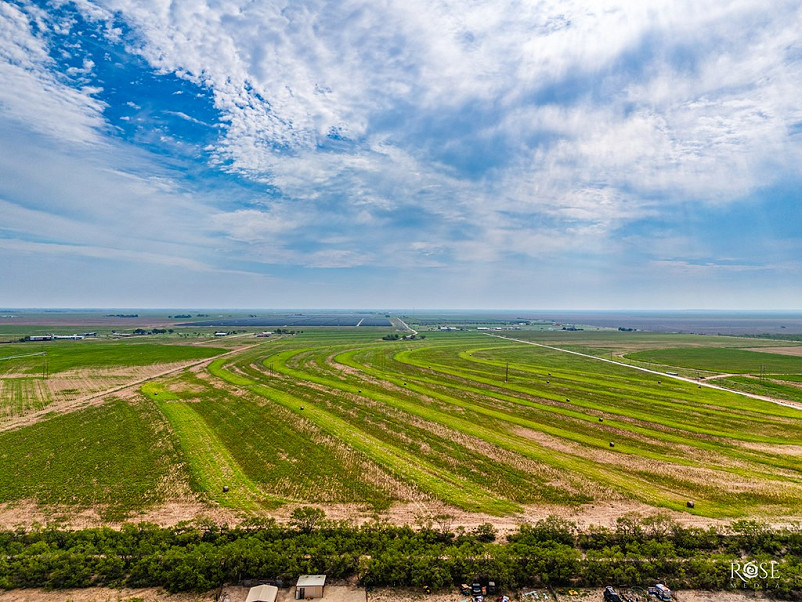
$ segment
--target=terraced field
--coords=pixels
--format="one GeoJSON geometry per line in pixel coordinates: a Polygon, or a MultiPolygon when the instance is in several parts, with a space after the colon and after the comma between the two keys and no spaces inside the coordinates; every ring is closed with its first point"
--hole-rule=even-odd
{"type": "MultiPolygon", "coordinates": [[[[129,403],[139,410],[124,421],[139,425],[141,415],[159,427],[140,432],[147,445],[136,452],[142,472],[165,476],[164,457],[170,458],[171,474],[208,507],[259,515],[298,504],[357,505],[381,514],[396,504],[522,518],[543,507],[579,510],[612,500],[624,509],[650,507],[712,518],[753,516],[802,518],[802,411],[722,390],[709,389],[595,359],[473,332],[425,332],[426,339],[383,341],[388,329],[310,329],[302,334],[269,339],[201,367],[147,382],[136,400],[115,403],[115,416],[84,410],[0,436],[0,454],[4,461],[34,462],[41,474],[14,473],[19,495],[0,490],[0,503],[27,496],[45,503],[64,501],[53,489],[56,482],[72,483],[69,464],[41,461],[58,456],[60,442],[35,429],[58,428],[56,420],[90,424],[92,435],[73,452],[90,449],[95,466],[116,475],[129,460],[113,446],[106,450],[93,443],[105,420],[121,421],[119,414],[129,403]],[[25,438],[39,440],[29,461],[21,457],[25,438]],[[166,450],[164,455],[148,455],[148,449],[166,450]]],[[[659,348],[757,346],[755,339],[654,336],[650,338],[629,334],[514,333],[606,358],[659,348]]],[[[171,497],[147,479],[137,477],[136,486],[105,489],[104,500],[117,496],[116,507],[133,511],[168,501],[171,497]]],[[[783,363],[784,377],[772,390],[778,397],[798,391],[794,364],[783,363]]],[[[8,393],[8,378],[2,391],[3,406],[24,405],[27,394],[8,393]]],[[[73,494],[74,504],[92,503],[89,493],[73,494]]],[[[80,465],[86,479],[98,478],[91,467],[80,465]]],[[[36,379],[19,371],[15,378],[36,379]]]]}
{"type": "MultiPolygon", "coordinates": [[[[796,443],[802,440],[802,411],[635,371],[629,368],[473,333],[430,334],[426,340],[390,342],[339,333],[318,332],[267,344],[224,361],[215,361],[203,376],[203,401],[174,399],[162,403],[191,407],[217,435],[218,452],[272,503],[289,500],[324,503],[336,500],[369,503],[380,509],[392,502],[413,499],[443,502],[466,511],[499,515],[519,513],[536,504],[575,506],[612,499],[625,500],[712,517],[802,514],[801,468],[796,443]],[[343,450],[298,466],[300,449],[317,449],[323,444],[343,450]],[[294,476],[323,486],[289,487],[294,476]],[[343,471],[343,455],[358,469],[343,471]],[[230,434],[232,430],[253,443],[247,445],[230,434]],[[693,511],[685,507],[688,500],[696,502],[693,511]]],[[[213,478],[215,468],[198,466],[197,484],[213,478]]],[[[169,384],[181,392],[180,380],[169,384]]],[[[179,418],[172,423],[181,431],[179,418]]]]}

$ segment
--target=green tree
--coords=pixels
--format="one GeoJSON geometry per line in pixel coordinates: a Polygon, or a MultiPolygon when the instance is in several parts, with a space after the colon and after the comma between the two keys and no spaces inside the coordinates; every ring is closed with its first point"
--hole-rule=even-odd
{"type": "Polygon", "coordinates": [[[297,529],[303,532],[311,532],[315,527],[320,525],[326,516],[324,511],[319,508],[308,506],[296,508],[291,514],[291,524],[297,529]]]}

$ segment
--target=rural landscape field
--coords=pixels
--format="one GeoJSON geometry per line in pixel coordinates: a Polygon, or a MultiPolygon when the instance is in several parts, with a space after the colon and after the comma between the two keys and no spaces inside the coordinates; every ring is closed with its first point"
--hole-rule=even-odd
{"type": "Polygon", "coordinates": [[[689,524],[756,516],[775,523],[802,518],[802,355],[802,343],[769,339],[624,332],[607,329],[569,331],[535,325],[504,329],[407,324],[394,319],[395,327],[303,327],[257,339],[254,328],[223,337],[203,327],[171,326],[172,332],[119,338],[111,334],[79,340],[13,343],[0,346],[0,521],[11,527],[17,520],[95,524],[145,517],[163,524],[210,515],[236,522],[251,516],[285,516],[298,505],[313,504],[333,516],[365,520],[379,516],[408,525],[445,514],[474,525],[491,519],[505,526],[554,514],[603,525],[630,511],[664,511],[689,524]]]}
{"type": "Polygon", "coordinates": [[[396,2],[295,0],[0,0],[0,602],[285,602],[323,597],[323,602],[757,602],[802,599],[802,2],[558,0],[396,2]]]}
{"type": "Polygon", "coordinates": [[[370,314],[220,315],[197,314],[43,315],[21,312],[0,328],[0,588],[120,586],[202,591],[259,578],[290,579],[300,573],[324,573],[364,585],[399,585],[447,588],[464,580],[493,579],[508,591],[526,585],[638,584],[662,578],[679,587],[734,588],[729,562],[744,555],[783,570],[782,577],[750,581],[749,589],[770,589],[776,595],[794,598],[801,582],[796,570],[802,538],[802,335],[722,336],[649,332],[508,316],[370,314]]]}

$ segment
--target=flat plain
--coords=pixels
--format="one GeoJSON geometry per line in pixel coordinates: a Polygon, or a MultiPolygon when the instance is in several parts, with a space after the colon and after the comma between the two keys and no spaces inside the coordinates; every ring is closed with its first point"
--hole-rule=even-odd
{"type": "Polygon", "coordinates": [[[310,328],[259,339],[245,332],[219,340],[205,331],[189,340],[178,327],[172,336],[1,345],[0,355],[0,523],[9,525],[24,514],[32,519],[106,523],[145,518],[163,523],[208,516],[233,521],[255,516],[285,517],[298,505],[316,505],[335,518],[384,517],[395,522],[415,522],[446,515],[466,524],[512,524],[553,513],[608,522],[630,511],[666,512],[695,525],[752,516],[780,523],[802,518],[802,409],[790,406],[802,399],[802,357],[759,349],[779,346],[770,339],[596,331],[570,332],[534,328],[511,331],[441,330],[429,325],[414,338],[384,341],[383,336],[410,332],[366,326],[310,328]],[[767,399],[742,396],[735,389],[764,395],[767,399]],[[694,379],[722,388],[701,387],[694,379]],[[92,404],[70,403],[90,397],[92,404]]]}

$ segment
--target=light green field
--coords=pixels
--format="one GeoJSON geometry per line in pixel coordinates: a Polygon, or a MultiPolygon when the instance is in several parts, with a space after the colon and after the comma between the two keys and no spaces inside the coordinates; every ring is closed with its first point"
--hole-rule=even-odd
{"type": "MultiPolygon", "coordinates": [[[[798,514],[802,509],[799,465],[788,442],[800,441],[802,412],[726,392],[706,389],[595,360],[472,333],[431,333],[425,341],[391,342],[372,340],[352,341],[347,333],[311,332],[295,339],[270,343],[232,359],[214,361],[209,374],[258,403],[268,412],[293,412],[296,429],[315,427],[362,455],[380,473],[417,490],[428,500],[439,500],[464,510],[500,514],[521,511],[526,505],[542,503],[572,505],[613,498],[687,512],[685,501],[695,500],[695,513],[713,517],[755,514],[798,514]]],[[[311,491],[296,499],[312,502],[323,500],[311,491]]],[[[398,489],[394,499],[406,501],[409,493],[398,489]]],[[[310,469],[324,475],[324,465],[310,469]]],[[[241,460],[243,467],[259,459],[241,460]]]]}
{"type": "Polygon", "coordinates": [[[0,433],[0,503],[29,500],[67,512],[69,507],[94,507],[107,519],[117,519],[170,497],[174,492],[171,475],[176,471],[181,472],[181,460],[165,431],[166,419],[148,403],[131,404],[117,401],[102,406],[57,416],[22,429],[0,433]]]}
{"type": "Polygon", "coordinates": [[[772,353],[751,351],[731,348],[682,348],[658,349],[628,354],[628,358],[657,364],[725,373],[743,374],[745,373],[758,374],[762,372],[776,374],[799,374],[802,370],[802,357],[797,357],[772,353]]]}
{"type": "MultiPolygon", "coordinates": [[[[801,410],[683,382],[613,364],[473,332],[426,333],[426,340],[381,341],[387,330],[319,328],[299,335],[268,339],[228,357],[217,359],[198,373],[189,371],[144,384],[139,404],[164,427],[154,436],[172,450],[189,487],[210,504],[259,515],[283,504],[355,504],[381,513],[397,502],[425,506],[440,502],[457,509],[499,516],[514,515],[540,505],[574,507],[608,501],[687,512],[711,518],[802,516],[801,410]]],[[[748,353],[774,360],[785,381],[760,385],[777,397],[795,399],[799,358],[775,357],[735,348],[762,345],[761,341],[722,337],[521,331],[510,335],[606,357],[629,353],[667,359],[689,369],[702,369],[700,362],[721,361],[747,369],[748,353]]],[[[33,476],[15,475],[23,482],[19,489],[47,502],[47,481],[35,486],[33,476]]],[[[119,507],[134,508],[157,498],[121,489],[119,507]]],[[[14,437],[35,437],[35,430],[71,417],[80,420],[80,413],[51,419],[13,432],[14,437]]],[[[33,452],[36,457],[56,454],[57,440],[33,452]]],[[[748,377],[731,385],[756,386],[748,377]]],[[[0,454],[12,445],[0,437],[0,454]]],[[[127,357],[123,343],[116,357],[127,357]]],[[[154,466],[155,459],[142,459],[144,465],[154,466]]],[[[149,350],[154,358],[164,350],[149,350]]]]}
{"type": "Polygon", "coordinates": [[[36,342],[13,345],[0,345],[0,375],[12,373],[39,375],[45,370],[51,374],[74,369],[128,366],[140,366],[208,358],[222,353],[224,349],[208,347],[171,344],[161,344],[133,341],[117,341],[113,342],[85,340],[81,341],[60,341],[36,342]]]}

